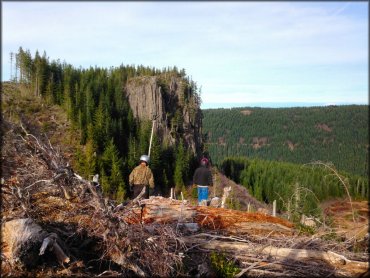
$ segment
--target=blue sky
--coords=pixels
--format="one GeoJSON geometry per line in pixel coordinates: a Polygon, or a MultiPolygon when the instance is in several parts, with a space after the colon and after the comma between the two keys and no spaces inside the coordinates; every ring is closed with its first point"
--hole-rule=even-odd
{"type": "Polygon", "coordinates": [[[368,2],[240,2],[139,2],[18,2],[2,1],[2,80],[10,80],[10,52],[16,52],[20,46],[34,53],[46,51],[50,59],[59,59],[75,66],[86,68],[91,66],[108,67],[130,64],[150,66],[161,69],[168,66],[176,66],[185,69],[187,74],[201,87],[202,108],[246,106],[289,106],[292,102],[304,105],[331,104],[368,104],[368,76],[369,62],[368,29],[369,11],[368,2]]]}

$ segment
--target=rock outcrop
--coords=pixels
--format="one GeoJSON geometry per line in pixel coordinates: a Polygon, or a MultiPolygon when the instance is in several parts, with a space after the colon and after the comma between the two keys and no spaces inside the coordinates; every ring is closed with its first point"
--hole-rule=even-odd
{"type": "Polygon", "coordinates": [[[158,76],[153,76],[135,77],[128,80],[125,90],[125,93],[135,118],[141,121],[150,121],[155,117],[155,131],[162,143],[172,146],[179,143],[180,138],[184,138],[184,143],[186,148],[192,151],[194,155],[200,155],[202,141],[201,132],[201,119],[200,100],[195,88],[189,81],[181,77],[169,73],[158,76]]]}

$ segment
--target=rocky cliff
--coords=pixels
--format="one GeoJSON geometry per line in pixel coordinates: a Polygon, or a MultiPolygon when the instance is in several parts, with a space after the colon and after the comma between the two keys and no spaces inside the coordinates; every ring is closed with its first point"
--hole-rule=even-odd
{"type": "Polygon", "coordinates": [[[184,138],[184,143],[186,148],[191,150],[195,155],[199,155],[201,151],[202,140],[201,133],[202,120],[200,106],[200,100],[193,83],[183,78],[175,75],[164,74],[157,76],[153,76],[135,77],[128,80],[125,89],[125,93],[135,118],[141,121],[150,121],[155,118],[155,131],[162,143],[173,146],[179,143],[180,138],[184,138]]]}

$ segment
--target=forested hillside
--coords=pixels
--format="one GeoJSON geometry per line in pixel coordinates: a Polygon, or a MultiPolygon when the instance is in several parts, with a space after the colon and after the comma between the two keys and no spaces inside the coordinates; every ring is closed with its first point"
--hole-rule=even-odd
{"type": "MultiPolygon", "coordinates": [[[[33,57],[29,50],[23,50],[21,46],[15,56],[15,75],[8,84],[3,84],[3,93],[10,102],[6,102],[2,109],[13,115],[14,111],[21,109],[31,114],[40,110],[30,111],[31,107],[19,108],[21,99],[31,104],[35,101],[47,104],[55,104],[63,108],[76,133],[76,138],[79,142],[78,152],[70,157],[74,168],[88,179],[96,174],[100,174],[100,181],[105,193],[116,200],[123,200],[127,198],[128,176],[130,171],[137,165],[140,155],[148,153],[152,124],[151,119],[143,120],[135,117],[127,97],[127,83],[132,79],[135,83],[135,78],[155,76],[164,102],[168,100],[174,92],[169,89],[174,79],[182,81],[176,89],[180,96],[175,95],[176,102],[171,100],[171,110],[164,111],[167,128],[174,133],[175,145],[162,142],[158,135],[154,133],[151,154],[151,166],[159,192],[166,193],[169,187],[176,186],[179,191],[184,186],[191,175],[194,167],[195,158],[197,154],[187,148],[183,139],[185,131],[182,127],[185,120],[183,114],[188,115],[190,110],[193,116],[199,108],[200,101],[196,83],[187,77],[184,69],[179,70],[175,67],[171,68],[157,69],[143,66],[123,65],[116,68],[108,68],[91,67],[87,69],[76,68],[69,64],[55,60],[50,61],[45,51],[41,57],[37,50],[33,57]]],[[[138,88],[134,93],[141,94],[138,88]]],[[[46,131],[48,122],[44,122],[45,127],[46,131]]],[[[131,90],[136,89],[131,85],[131,90]]]]}
{"type": "Polygon", "coordinates": [[[288,212],[294,219],[294,215],[299,218],[302,214],[321,216],[320,205],[323,201],[334,198],[348,197],[348,195],[355,199],[366,199],[369,193],[368,178],[337,171],[333,165],[317,162],[311,164],[301,165],[286,162],[270,161],[258,159],[234,158],[229,157],[224,160],[221,167],[226,176],[246,187],[251,194],[259,200],[271,204],[276,200],[278,209],[288,212]]]}
{"type": "Polygon", "coordinates": [[[364,176],[368,176],[368,150],[369,146],[368,129],[368,121],[369,117],[368,106],[362,105],[349,105],[345,106],[278,108],[261,108],[251,107],[227,109],[209,109],[203,110],[203,133],[207,139],[206,147],[214,164],[221,165],[223,159],[229,156],[243,157],[290,162],[301,164],[317,161],[331,162],[337,169],[364,176]]]}
{"type": "MultiPolygon", "coordinates": [[[[197,85],[176,68],[159,70],[138,66],[122,66],[108,69],[100,68],[78,69],[68,64],[49,60],[45,53],[42,57],[37,53],[33,56],[20,48],[16,56],[16,76],[9,82],[2,82],[2,123],[1,127],[2,149],[2,230],[1,245],[3,249],[1,265],[3,276],[16,277],[270,277],[290,276],[297,277],[365,277],[368,273],[368,202],[363,200],[369,193],[368,178],[330,170],[330,165],[299,165],[295,163],[238,157],[227,157],[218,167],[211,167],[214,183],[209,195],[212,199],[209,206],[200,206],[195,194],[196,186],[185,186],[194,172],[198,146],[190,146],[191,141],[203,142],[194,131],[200,131],[202,126],[197,85]],[[146,113],[146,117],[159,110],[153,107],[165,107],[157,120],[162,129],[154,134],[151,161],[157,188],[165,196],[169,186],[181,191],[181,201],[156,195],[144,200],[144,190],[134,200],[128,200],[127,181],[129,172],[135,165],[140,155],[147,152],[152,125],[150,118],[136,117],[146,113]],[[332,197],[348,197],[348,201],[335,203],[324,210],[321,202],[332,197]],[[100,175],[101,188],[91,181],[96,172],[100,175]],[[277,200],[277,211],[270,209],[273,200],[277,200]],[[228,176],[239,184],[229,181],[228,176]]],[[[251,143],[240,137],[238,143],[258,151],[270,146],[273,141],[257,122],[251,143]]],[[[323,138],[335,130],[334,123],[321,121],[314,125],[323,138]]],[[[227,147],[228,134],[224,131],[216,141],[227,147]]],[[[301,145],[290,137],[293,143],[287,145],[292,152],[301,145]]],[[[230,134],[236,122],[229,122],[227,128],[219,126],[230,134]]],[[[252,116],[254,111],[243,111],[244,118],[252,116]]],[[[217,133],[206,132],[210,139],[217,133]]]]}

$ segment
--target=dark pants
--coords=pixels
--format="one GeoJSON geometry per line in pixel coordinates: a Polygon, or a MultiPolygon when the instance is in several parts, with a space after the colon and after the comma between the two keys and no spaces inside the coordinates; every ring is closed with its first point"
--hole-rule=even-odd
{"type": "Polygon", "coordinates": [[[136,198],[141,192],[144,187],[146,188],[145,191],[145,195],[144,193],[143,198],[148,199],[149,197],[149,186],[141,185],[133,185],[133,194],[132,199],[136,198]]]}

